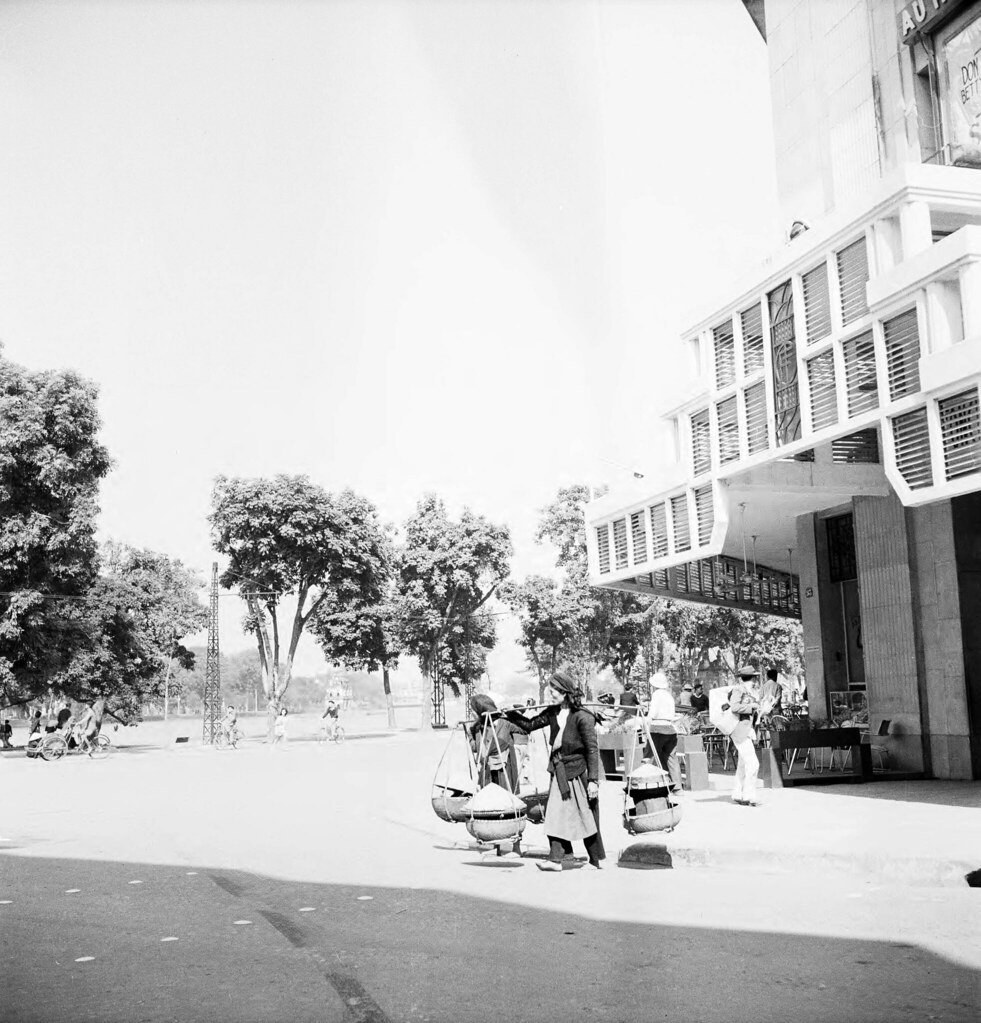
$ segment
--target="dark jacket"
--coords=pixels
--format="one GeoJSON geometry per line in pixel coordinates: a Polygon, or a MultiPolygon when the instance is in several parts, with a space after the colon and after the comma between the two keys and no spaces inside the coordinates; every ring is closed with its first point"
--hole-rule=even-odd
{"type": "MultiPolygon", "coordinates": [[[[562,778],[570,779],[586,775],[587,782],[599,782],[599,758],[595,727],[595,717],[591,712],[582,709],[569,712],[560,748],[550,758],[548,767],[549,773],[555,773],[561,788],[562,778]],[[562,762],[562,776],[558,774],[556,761],[562,762]]],[[[518,712],[510,712],[506,717],[522,731],[527,732],[548,727],[549,748],[553,745],[558,734],[558,715],[561,708],[557,704],[530,718],[526,717],[518,712]]]]}

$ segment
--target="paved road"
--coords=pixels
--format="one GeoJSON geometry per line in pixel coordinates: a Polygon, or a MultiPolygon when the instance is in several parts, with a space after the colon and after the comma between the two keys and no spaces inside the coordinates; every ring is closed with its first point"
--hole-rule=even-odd
{"type": "MultiPolygon", "coordinates": [[[[471,845],[463,828],[441,824],[428,808],[428,783],[444,737],[403,736],[324,748],[297,744],[281,755],[256,746],[228,755],[205,750],[124,754],[99,764],[81,758],[53,765],[3,761],[5,854],[0,855],[0,1018],[7,1020],[297,1020],[353,1021],[418,1020],[766,1020],[837,1021],[976,1020],[981,1002],[981,936],[976,889],[888,888],[857,879],[710,871],[575,870],[544,875],[530,862],[487,858],[471,845]]],[[[613,805],[615,785],[602,796],[613,805]]]]}

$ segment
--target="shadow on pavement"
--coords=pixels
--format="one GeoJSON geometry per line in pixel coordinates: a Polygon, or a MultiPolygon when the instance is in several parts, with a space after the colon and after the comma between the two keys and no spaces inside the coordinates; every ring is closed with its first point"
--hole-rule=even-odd
{"type": "Polygon", "coordinates": [[[981,994],[981,975],[910,944],[743,930],[698,927],[695,907],[691,927],[648,925],[588,918],[575,913],[576,892],[601,874],[543,875],[541,884],[560,884],[569,892],[569,911],[559,913],[439,891],[298,883],[247,873],[198,867],[0,856],[0,997],[6,1022],[96,1020],[102,1023],[145,1021],[358,1021],[374,1023],[408,1019],[470,1023],[523,1020],[604,1023],[658,1019],[704,1023],[794,1019],[803,1023],[901,1023],[914,1020],[974,1021],[981,994]]]}
{"type": "Polygon", "coordinates": [[[981,781],[944,781],[916,780],[912,781],[878,781],[857,785],[841,785],[830,787],[815,786],[805,788],[808,793],[856,798],[906,802],[955,807],[981,808],[981,781]]]}

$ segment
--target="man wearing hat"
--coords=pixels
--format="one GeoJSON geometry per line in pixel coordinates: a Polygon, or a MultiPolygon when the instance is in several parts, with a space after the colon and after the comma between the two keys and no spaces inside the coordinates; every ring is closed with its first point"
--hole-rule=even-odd
{"type": "Polygon", "coordinates": [[[756,686],[760,674],[752,665],[744,665],[738,670],[739,682],[732,690],[729,703],[730,711],[740,719],[730,736],[738,755],[738,762],[732,800],[741,805],[757,806],[756,790],[759,767],[759,761],[755,748],[756,735],[754,721],[759,709],[759,702],[756,686]]]}

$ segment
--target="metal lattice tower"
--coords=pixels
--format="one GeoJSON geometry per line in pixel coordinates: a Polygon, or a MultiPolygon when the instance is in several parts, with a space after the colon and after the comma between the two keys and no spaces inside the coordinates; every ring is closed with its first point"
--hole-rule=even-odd
{"type": "Polygon", "coordinates": [[[434,661],[432,675],[432,728],[446,728],[445,705],[445,695],[440,673],[437,655],[434,661]]]}
{"type": "Polygon", "coordinates": [[[218,614],[218,564],[213,562],[209,612],[207,657],[205,677],[203,727],[203,743],[210,744],[214,742],[218,730],[221,710],[218,614]]]}

